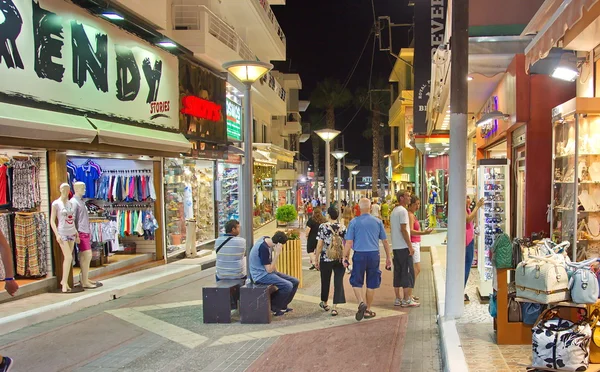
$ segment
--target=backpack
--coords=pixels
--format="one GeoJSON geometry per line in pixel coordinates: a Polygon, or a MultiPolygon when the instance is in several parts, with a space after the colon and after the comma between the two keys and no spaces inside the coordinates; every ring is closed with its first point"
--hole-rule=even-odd
{"type": "Polygon", "coordinates": [[[331,243],[328,247],[326,251],[326,257],[331,260],[341,260],[343,256],[343,240],[340,236],[338,232],[334,231],[330,225],[328,225],[328,229],[331,231],[332,235],[331,243]]]}

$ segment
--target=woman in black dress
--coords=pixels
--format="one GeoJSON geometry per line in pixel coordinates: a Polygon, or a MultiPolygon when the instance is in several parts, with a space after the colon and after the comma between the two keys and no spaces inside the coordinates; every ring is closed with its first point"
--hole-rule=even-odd
{"type": "Polygon", "coordinates": [[[307,251],[309,255],[311,265],[310,270],[315,270],[315,252],[317,245],[317,235],[321,224],[327,222],[322,212],[321,207],[316,207],[314,210],[312,215],[307,222],[307,251]]]}

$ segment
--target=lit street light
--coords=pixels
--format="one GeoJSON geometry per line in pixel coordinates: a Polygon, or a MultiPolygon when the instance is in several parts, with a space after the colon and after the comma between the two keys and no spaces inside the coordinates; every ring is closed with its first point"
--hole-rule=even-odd
{"type": "Polygon", "coordinates": [[[357,185],[356,187],[356,182],[357,174],[361,171],[359,170],[352,170],[351,173],[353,176],[354,180],[353,193],[352,197],[355,202],[357,202],[356,199],[356,194],[355,196],[357,185]]]}
{"type": "MultiPolygon", "coordinates": [[[[240,205],[242,232],[242,236],[246,241],[246,250],[247,266],[249,269],[249,252],[254,243],[253,238],[253,165],[252,143],[253,135],[251,96],[251,87],[254,82],[258,80],[273,68],[273,64],[257,61],[235,61],[222,64],[224,68],[245,86],[243,101],[244,110],[243,121],[243,134],[245,157],[242,172],[242,183],[240,186],[241,201],[240,205]]],[[[248,278],[250,274],[248,270],[248,278]]]]}
{"type": "Polygon", "coordinates": [[[332,152],[332,154],[337,160],[337,177],[338,181],[337,186],[337,193],[338,209],[338,213],[341,218],[341,161],[347,154],[347,152],[341,150],[337,150],[332,152]]]}
{"type": "Polygon", "coordinates": [[[327,209],[329,207],[331,191],[330,177],[330,147],[329,145],[332,140],[339,135],[340,131],[338,130],[326,128],[327,129],[323,129],[317,130],[314,132],[322,139],[326,142],[326,152],[325,171],[326,175],[325,179],[326,183],[326,190],[325,205],[327,209]]]}
{"type": "MultiPolygon", "coordinates": [[[[350,173],[348,191],[348,197],[349,201],[352,201],[353,200],[352,195],[352,185],[353,185],[352,181],[353,177],[352,173],[350,173]]],[[[346,163],[345,167],[350,171],[352,171],[357,165],[358,164],[350,163],[346,163]]]]}

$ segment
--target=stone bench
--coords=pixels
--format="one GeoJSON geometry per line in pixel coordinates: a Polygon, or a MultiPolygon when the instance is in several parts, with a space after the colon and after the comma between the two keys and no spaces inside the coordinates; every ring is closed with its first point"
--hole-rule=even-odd
{"type": "Polygon", "coordinates": [[[221,280],[216,282],[213,286],[205,287],[203,289],[203,323],[231,323],[231,311],[238,308],[238,302],[240,298],[240,287],[244,284],[245,280],[221,280]]]}
{"type": "Polygon", "coordinates": [[[255,284],[246,284],[240,288],[240,316],[242,324],[270,324],[272,315],[271,306],[271,294],[277,291],[277,287],[273,285],[255,284]]]}

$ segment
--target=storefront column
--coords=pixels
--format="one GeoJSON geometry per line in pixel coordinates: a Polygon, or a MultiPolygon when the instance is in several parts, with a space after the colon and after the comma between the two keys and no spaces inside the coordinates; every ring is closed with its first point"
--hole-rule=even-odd
{"type": "MultiPolygon", "coordinates": [[[[50,200],[49,202],[51,203],[60,197],[60,185],[67,182],[67,167],[66,169],[67,159],[66,152],[52,150],[48,152],[48,180],[50,200]]],[[[57,242],[53,232],[51,232],[51,243],[54,266],[54,273],[56,280],[56,287],[57,289],[61,288],[60,282],[63,275],[63,263],[64,257],[61,249],[57,242]]],[[[68,280],[69,287],[73,288],[73,274],[71,269],[68,280]]]]}
{"type": "Polygon", "coordinates": [[[249,263],[249,252],[253,245],[253,210],[254,212],[253,203],[253,168],[254,164],[253,157],[253,148],[252,144],[253,138],[253,112],[251,104],[251,84],[245,84],[243,103],[244,110],[243,123],[244,157],[244,163],[242,169],[242,181],[239,190],[242,208],[241,209],[242,215],[240,219],[242,227],[242,235],[246,242],[248,265],[249,263]]]}
{"type": "Polygon", "coordinates": [[[153,181],[156,192],[156,196],[154,212],[154,216],[161,227],[155,230],[156,252],[156,260],[164,260],[165,248],[165,239],[164,235],[166,219],[164,217],[164,208],[163,193],[159,191],[163,189],[163,171],[161,162],[153,161],[153,181]]]}

